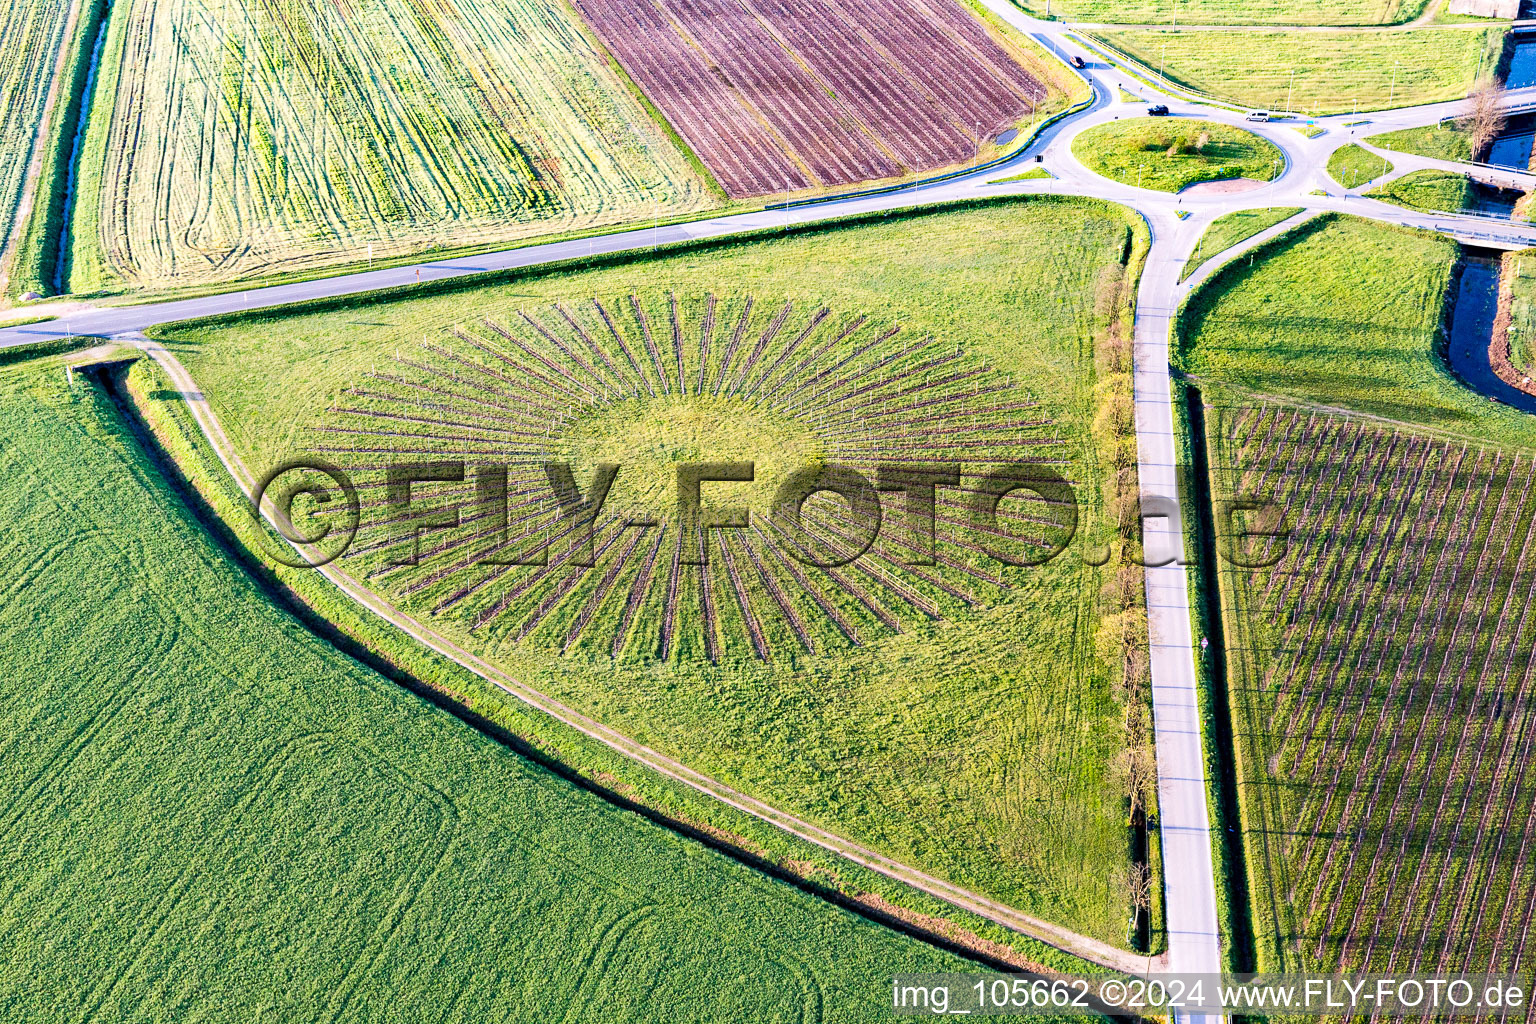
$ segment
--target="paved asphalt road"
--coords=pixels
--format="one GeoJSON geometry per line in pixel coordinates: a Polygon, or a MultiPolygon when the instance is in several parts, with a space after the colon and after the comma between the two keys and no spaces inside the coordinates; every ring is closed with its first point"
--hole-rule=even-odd
{"type": "MultiPolygon", "coordinates": [[[[818,220],[830,217],[996,194],[1061,193],[1100,197],[1131,206],[1145,217],[1153,238],[1137,299],[1135,331],[1135,398],[1142,494],[1148,516],[1178,505],[1179,487],[1168,361],[1170,319],[1188,290],[1225,260],[1213,260],[1184,286],[1178,283],[1179,270],[1212,220],[1228,212],[1264,206],[1305,206],[1309,215],[1330,209],[1440,231],[1469,243],[1509,249],[1536,245],[1536,227],[1465,216],[1422,214],[1361,197],[1328,179],[1325,168],[1330,152],[1361,134],[1432,123],[1461,109],[1458,103],[1435,104],[1383,113],[1317,119],[1326,132],[1309,140],[1285,124],[1247,124],[1240,115],[1151,89],[1114,70],[1074,39],[1061,23],[1035,21],[1004,0],[983,0],[991,10],[1059,55],[1082,54],[1096,95],[1092,107],[1050,127],[1006,167],[899,191],[774,211],[722,217],[656,229],[642,228],[597,237],[214,296],[136,306],[99,308],[44,324],[0,329],[0,348],[73,334],[112,337],[177,320],[412,284],[449,277],[818,220]],[[1173,196],[1107,181],[1087,170],[1070,153],[1071,138],[1090,126],[1143,113],[1142,106],[1116,100],[1121,83],[1170,106],[1172,117],[1197,116],[1250,128],[1274,142],[1285,155],[1285,168],[1274,181],[1246,193],[1173,196]],[[1032,166],[1038,153],[1056,178],[991,185],[986,183],[1032,166]],[[1344,122],[1364,119],[1371,123],[1351,129],[1344,122]]],[[[1169,937],[1168,970],[1215,973],[1221,965],[1194,654],[1181,530],[1174,515],[1147,519],[1147,553],[1172,559],[1147,573],[1163,860],[1169,937]]],[[[1437,162],[1391,154],[1395,176],[1437,162]]],[[[1511,107],[1536,103],[1535,87],[1510,92],[1511,107]]],[[[1285,229],[1284,224],[1225,254],[1226,258],[1285,229]]],[[[1527,183],[1531,176],[1489,171],[1488,176],[1527,183]]]]}

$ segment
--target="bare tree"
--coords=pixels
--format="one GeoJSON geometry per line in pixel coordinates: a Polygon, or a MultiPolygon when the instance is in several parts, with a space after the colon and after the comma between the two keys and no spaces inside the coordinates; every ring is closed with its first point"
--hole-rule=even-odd
{"type": "Polygon", "coordinates": [[[1481,159],[1485,154],[1487,148],[1504,128],[1506,119],[1500,107],[1503,91],[1497,81],[1491,78],[1484,78],[1476,85],[1469,97],[1470,112],[1467,119],[1470,125],[1472,155],[1473,159],[1481,159]]]}
{"type": "Polygon", "coordinates": [[[1132,910],[1128,931],[1127,942],[1132,942],[1137,924],[1150,915],[1153,879],[1149,866],[1142,861],[1130,866],[1126,873],[1126,880],[1129,900],[1132,910]]]}
{"type": "Polygon", "coordinates": [[[1119,755],[1117,769],[1126,787],[1130,802],[1130,815],[1134,821],[1146,810],[1148,799],[1156,782],[1155,754],[1142,737],[1136,735],[1119,755]]]}

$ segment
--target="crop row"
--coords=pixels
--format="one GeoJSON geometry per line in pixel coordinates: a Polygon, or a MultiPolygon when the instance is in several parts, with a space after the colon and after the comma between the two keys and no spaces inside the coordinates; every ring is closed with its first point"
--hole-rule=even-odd
{"type": "Polygon", "coordinates": [[[1531,757],[1536,718],[1531,700],[1536,569],[1536,463],[1527,456],[1459,441],[1405,434],[1367,423],[1291,408],[1265,407],[1222,418],[1211,439],[1215,493],[1272,503],[1265,528],[1282,527],[1287,536],[1244,553],[1283,555],[1273,566],[1225,569],[1233,617],[1233,689],[1250,838],[1262,913],[1272,914],[1290,941],[1274,951],[1283,961],[1342,970],[1499,970],[1523,968],[1536,876],[1529,849],[1536,823],[1527,812],[1536,796],[1531,757]]]}
{"type": "Polygon", "coordinates": [[[0,148],[0,270],[6,266],[7,246],[38,132],[59,48],[64,44],[63,33],[68,20],[69,3],[11,3],[0,15],[0,138],[6,141],[0,148]]]}
{"type": "Polygon", "coordinates": [[[577,0],[576,6],[609,49],[715,175],[730,196],[742,197],[868,180],[936,168],[963,160],[989,139],[1032,112],[1047,92],[955,0],[901,0],[877,6],[865,0],[648,0],[636,4],[608,0],[577,0]]]}
{"type": "Polygon", "coordinates": [[[583,33],[573,13],[530,0],[334,4],[318,0],[126,0],[116,8],[84,158],[70,284],[76,292],[104,285],[216,280],[491,241],[631,219],[659,210],[690,211],[711,204],[706,187],[583,33]]]}

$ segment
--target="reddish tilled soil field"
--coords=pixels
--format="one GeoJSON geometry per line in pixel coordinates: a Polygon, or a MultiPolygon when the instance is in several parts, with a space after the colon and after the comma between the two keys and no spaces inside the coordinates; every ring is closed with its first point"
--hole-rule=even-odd
{"type": "Polygon", "coordinates": [[[576,7],[640,87],[709,168],[732,198],[865,181],[936,168],[965,160],[979,145],[1030,113],[1047,89],[1018,64],[956,0],[720,0],[576,0],[576,7]]]}

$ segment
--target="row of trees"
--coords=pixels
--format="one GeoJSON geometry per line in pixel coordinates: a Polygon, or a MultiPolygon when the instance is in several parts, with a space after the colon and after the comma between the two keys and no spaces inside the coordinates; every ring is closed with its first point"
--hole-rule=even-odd
{"type": "MultiPolygon", "coordinates": [[[[1131,296],[1127,279],[1099,298],[1108,324],[1095,341],[1097,379],[1094,390],[1095,412],[1091,431],[1099,461],[1106,470],[1102,505],[1115,532],[1120,558],[1101,588],[1099,624],[1095,635],[1096,657],[1109,671],[1115,695],[1124,712],[1125,746],[1114,767],[1129,799],[1129,826],[1140,833],[1149,827],[1148,814],[1156,784],[1156,766],[1149,700],[1150,671],[1144,573],[1140,563],[1141,523],[1133,392],[1133,346],[1129,329],[1131,296]]],[[[1132,913],[1129,930],[1134,934],[1149,917],[1154,880],[1145,860],[1134,861],[1127,869],[1125,887],[1132,913]]]]}

